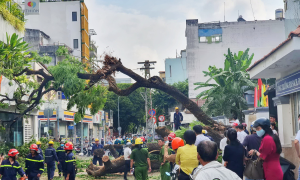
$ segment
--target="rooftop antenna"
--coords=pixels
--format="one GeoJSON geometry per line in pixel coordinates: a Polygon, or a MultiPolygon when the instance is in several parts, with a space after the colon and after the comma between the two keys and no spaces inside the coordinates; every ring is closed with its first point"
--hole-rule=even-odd
{"type": "Polygon", "coordinates": [[[224,3],[224,23],[225,21],[225,1],[224,3]]]}

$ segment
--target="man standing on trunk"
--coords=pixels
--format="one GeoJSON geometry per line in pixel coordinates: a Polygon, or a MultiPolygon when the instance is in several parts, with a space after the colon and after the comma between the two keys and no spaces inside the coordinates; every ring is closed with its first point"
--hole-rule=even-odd
{"type": "Polygon", "coordinates": [[[175,107],[175,111],[176,111],[174,114],[174,120],[175,130],[178,130],[181,125],[182,120],[183,122],[183,117],[181,113],[179,112],[179,108],[177,107],[175,107]]]}

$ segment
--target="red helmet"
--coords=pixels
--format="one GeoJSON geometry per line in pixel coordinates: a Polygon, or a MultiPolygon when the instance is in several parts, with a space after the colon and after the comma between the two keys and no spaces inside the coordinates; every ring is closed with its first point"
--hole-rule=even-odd
{"type": "Polygon", "coordinates": [[[38,146],[36,144],[32,144],[30,147],[30,150],[33,150],[37,152],[39,151],[38,146]]]}
{"type": "Polygon", "coordinates": [[[10,149],[8,153],[8,156],[13,157],[14,157],[19,154],[18,150],[16,149],[10,149]]]}
{"type": "Polygon", "coordinates": [[[168,136],[168,140],[171,142],[176,136],[176,134],[174,133],[170,133],[168,136]]]}
{"type": "Polygon", "coordinates": [[[69,142],[65,144],[64,150],[71,150],[72,152],[73,148],[73,144],[70,142],[69,142]]]}
{"type": "Polygon", "coordinates": [[[238,123],[233,123],[232,126],[236,127],[237,125],[238,127],[238,123]]]}
{"type": "Polygon", "coordinates": [[[143,142],[145,142],[145,138],[143,137],[139,137],[141,138],[143,142]]]}
{"type": "Polygon", "coordinates": [[[246,123],[242,123],[243,126],[246,127],[247,127],[247,124],[246,123]]]}
{"type": "Polygon", "coordinates": [[[182,139],[178,137],[177,137],[173,139],[172,144],[172,149],[175,150],[179,148],[180,147],[184,146],[184,142],[183,139],[182,139]]]}

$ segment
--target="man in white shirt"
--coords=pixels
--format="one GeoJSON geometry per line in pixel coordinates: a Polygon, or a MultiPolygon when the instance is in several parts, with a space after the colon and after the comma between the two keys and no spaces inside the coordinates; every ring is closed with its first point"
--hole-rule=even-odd
{"type": "MultiPolygon", "coordinates": [[[[224,156],[224,153],[225,147],[227,144],[227,134],[228,130],[227,129],[224,133],[224,137],[220,142],[220,148],[222,151],[222,156],[224,156]]],[[[224,161],[222,158],[222,163],[224,166],[224,161]]]]}
{"type": "Polygon", "coordinates": [[[198,166],[194,171],[192,175],[191,175],[193,180],[212,180],[216,179],[221,180],[241,180],[241,179],[237,174],[230,170],[225,167],[217,161],[216,161],[218,157],[218,148],[216,143],[212,141],[203,141],[197,146],[198,158],[198,159],[201,165],[198,166]]]}
{"type": "Polygon", "coordinates": [[[230,125],[233,125],[233,123],[237,123],[239,126],[240,122],[237,118],[236,116],[233,116],[232,120],[228,121],[232,124],[230,125]]]}
{"type": "Polygon", "coordinates": [[[237,133],[237,138],[240,142],[242,144],[244,140],[247,135],[247,133],[245,133],[243,129],[243,125],[241,124],[236,127],[236,128],[238,132],[237,133]]]}
{"type": "Polygon", "coordinates": [[[202,129],[203,129],[201,125],[195,125],[193,128],[194,131],[196,135],[195,147],[196,146],[202,141],[210,141],[210,139],[202,134],[202,129]]]}
{"type": "Polygon", "coordinates": [[[132,146],[131,142],[127,142],[124,150],[125,167],[124,172],[124,180],[127,180],[127,174],[130,170],[130,163],[131,147],[132,146]]]}

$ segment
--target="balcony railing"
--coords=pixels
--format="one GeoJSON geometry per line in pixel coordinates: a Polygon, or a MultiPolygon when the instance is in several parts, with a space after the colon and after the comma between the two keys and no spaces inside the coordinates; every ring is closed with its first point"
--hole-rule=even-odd
{"type": "Polygon", "coordinates": [[[23,22],[24,22],[25,18],[24,20],[24,13],[21,6],[17,3],[14,1],[9,1],[4,4],[2,1],[2,4],[0,0],[0,6],[5,6],[6,8],[9,12],[11,14],[23,22]]]}

